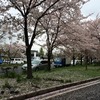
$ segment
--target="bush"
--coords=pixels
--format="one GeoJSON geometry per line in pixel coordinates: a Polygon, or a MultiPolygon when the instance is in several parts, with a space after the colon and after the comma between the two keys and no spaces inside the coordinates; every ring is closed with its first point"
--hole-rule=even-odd
{"type": "Polygon", "coordinates": [[[15,78],[19,75],[14,72],[9,72],[7,77],[10,78],[15,78]]]}
{"type": "Polygon", "coordinates": [[[19,74],[16,79],[17,82],[21,82],[22,80],[22,78],[19,74]]]}
{"type": "Polygon", "coordinates": [[[100,66],[100,61],[96,62],[94,62],[93,65],[96,66],[100,66]]]}

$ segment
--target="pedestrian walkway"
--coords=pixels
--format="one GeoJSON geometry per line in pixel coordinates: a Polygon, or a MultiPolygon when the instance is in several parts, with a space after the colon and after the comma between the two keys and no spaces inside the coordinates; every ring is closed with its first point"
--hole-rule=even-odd
{"type": "Polygon", "coordinates": [[[100,100],[100,80],[95,80],[97,81],[94,81],[78,85],[70,87],[55,91],[41,95],[34,97],[26,99],[27,100],[100,100]]]}

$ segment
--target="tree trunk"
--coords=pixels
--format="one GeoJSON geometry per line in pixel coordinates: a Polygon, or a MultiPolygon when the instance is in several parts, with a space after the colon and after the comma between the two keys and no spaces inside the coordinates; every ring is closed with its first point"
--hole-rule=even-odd
{"type": "Polygon", "coordinates": [[[83,63],[82,57],[83,59],[82,53],[81,56],[81,66],[83,63]]]}
{"type": "Polygon", "coordinates": [[[29,44],[28,34],[27,21],[27,16],[25,16],[24,19],[24,29],[25,41],[26,49],[27,63],[27,78],[30,79],[32,78],[32,74],[31,61],[31,48],[29,44]]]}
{"type": "Polygon", "coordinates": [[[73,54],[73,66],[75,66],[75,56],[73,54]]]}
{"type": "Polygon", "coordinates": [[[52,70],[51,69],[51,61],[50,61],[52,53],[50,49],[49,51],[50,48],[48,48],[48,71],[52,70]]]}
{"type": "Polygon", "coordinates": [[[90,57],[90,64],[93,64],[93,59],[94,58],[90,57]]]}
{"type": "Polygon", "coordinates": [[[87,70],[88,62],[88,57],[89,56],[85,55],[85,70],[87,70]]]}
{"type": "Polygon", "coordinates": [[[87,68],[88,66],[88,52],[89,51],[85,50],[85,70],[89,69],[87,68]]]}
{"type": "Polygon", "coordinates": [[[33,77],[32,74],[31,59],[31,49],[29,48],[26,49],[27,62],[27,78],[30,79],[33,77]]]}

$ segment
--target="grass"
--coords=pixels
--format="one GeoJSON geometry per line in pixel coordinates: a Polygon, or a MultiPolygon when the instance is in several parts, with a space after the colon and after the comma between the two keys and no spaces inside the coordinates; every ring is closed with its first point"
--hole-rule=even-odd
{"type": "Polygon", "coordinates": [[[84,66],[68,66],[70,67],[65,67],[53,69],[49,72],[43,71],[33,72],[33,76],[36,77],[43,79],[43,78],[46,79],[51,79],[55,80],[53,79],[58,80],[56,79],[63,80],[65,82],[70,81],[71,82],[83,80],[96,77],[100,76],[100,67],[98,66],[88,66],[88,68],[86,71],[84,66]]]}
{"type": "MultiPolygon", "coordinates": [[[[87,69],[86,71],[84,66],[68,66],[70,67],[55,68],[50,71],[51,72],[45,71],[33,71],[33,79],[25,79],[26,75],[25,73],[22,75],[15,75],[11,73],[10,74],[9,72],[10,76],[15,76],[11,78],[5,77],[1,77],[0,80],[0,89],[2,90],[4,86],[8,87],[9,86],[14,87],[14,88],[19,90],[21,94],[22,93],[28,93],[30,91],[35,91],[37,90],[46,88],[59,85],[63,84],[68,83],[84,80],[91,78],[97,77],[100,76],[100,66],[88,66],[88,71],[87,69]]],[[[12,95],[10,94],[5,94],[6,92],[4,94],[0,96],[0,98],[8,97],[12,95]]]]}
{"type": "MultiPolygon", "coordinates": [[[[51,69],[51,70],[50,72],[41,70],[42,71],[33,71],[33,76],[35,80],[33,81],[39,82],[40,80],[47,81],[54,81],[58,82],[57,81],[61,83],[65,83],[79,81],[87,79],[96,77],[100,76],[100,66],[88,66],[88,68],[86,71],[85,66],[70,66],[68,67],[62,67],[51,69]]],[[[11,66],[13,66],[12,64],[11,66]]],[[[14,78],[16,78],[15,76],[14,78]]],[[[11,74],[12,76],[12,73],[11,74]]]]}

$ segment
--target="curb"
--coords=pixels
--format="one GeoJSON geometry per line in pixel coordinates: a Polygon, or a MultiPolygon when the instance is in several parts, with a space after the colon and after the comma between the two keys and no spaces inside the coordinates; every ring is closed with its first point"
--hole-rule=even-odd
{"type": "Polygon", "coordinates": [[[97,78],[92,78],[85,80],[71,83],[62,85],[58,85],[58,86],[44,89],[36,91],[37,92],[32,91],[26,94],[25,93],[20,95],[12,96],[6,99],[9,100],[25,100],[25,99],[37,96],[47,93],[58,90],[62,89],[73,86],[85,83],[93,81],[100,79],[100,77],[95,77],[97,78]]]}

